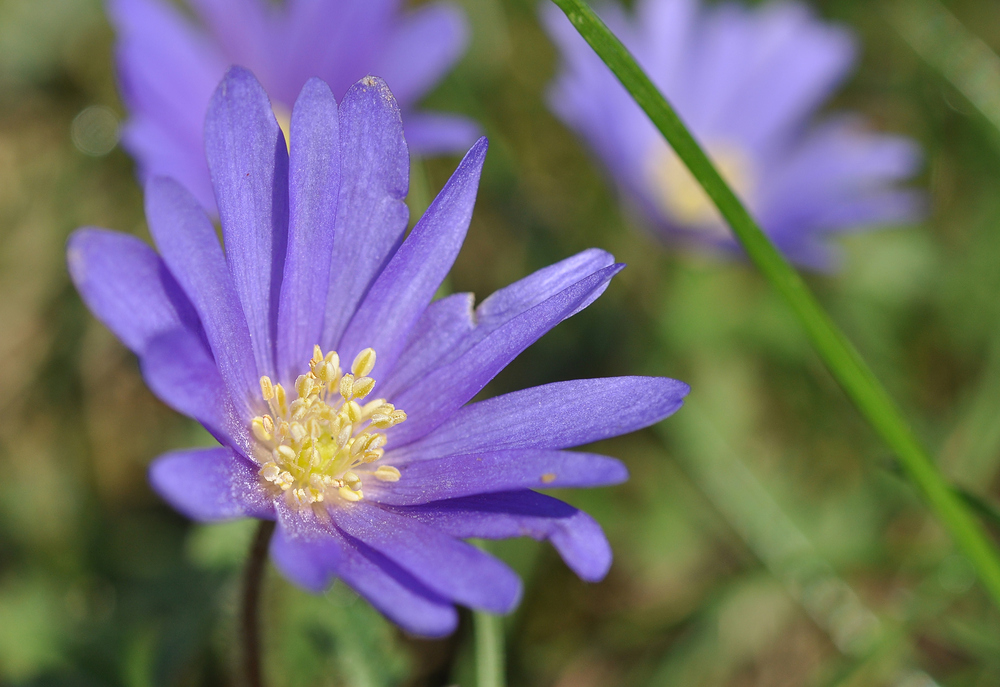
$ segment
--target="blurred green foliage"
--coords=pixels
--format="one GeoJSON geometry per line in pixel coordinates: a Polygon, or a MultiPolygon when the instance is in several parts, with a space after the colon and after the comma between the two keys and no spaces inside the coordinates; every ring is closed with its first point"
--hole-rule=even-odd
{"type": "MultiPolygon", "coordinates": [[[[525,576],[525,601],[506,621],[510,685],[533,687],[870,685],[984,687],[1000,684],[1000,619],[943,533],[894,469],[886,452],[819,364],[788,312],[750,267],[661,248],[620,205],[584,148],[545,108],[543,94],[556,62],[530,0],[461,0],[472,21],[474,39],[463,62],[428,100],[436,108],[467,113],[482,121],[492,143],[469,240],[450,278],[451,288],[485,294],[589,245],[605,247],[629,265],[600,300],[538,342],[495,381],[488,394],[574,377],[664,373],[692,384],[691,403],[660,427],[596,447],[627,462],[634,479],[619,488],[559,494],[590,512],[605,526],[617,557],[610,576],[598,586],[580,583],[548,546],[517,539],[491,548],[525,576]]],[[[64,271],[63,244],[71,229],[89,223],[147,236],[131,161],[119,147],[102,156],[107,110],[123,117],[110,61],[113,37],[98,0],[0,0],[0,435],[0,685],[239,685],[233,637],[240,569],[252,531],[247,522],[195,527],[153,496],[144,480],[147,462],[167,449],[212,441],[202,430],[165,408],[145,389],[133,358],[83,308],[64,271]]],[[[929,218],[922,226],[846,237],[842,272],[810,276],[810,284],[882,378],[951,479],[989,501],[999,495],[1000,433],[1000,136],[981,107],[997,94],[967,92],[977,62],[949,60],[977,36],[981,59],[1000,51],[1000,6],[990,0],[945,2],[967,33],[947,32],[919,55],[900,33],[929,3],[829,0],[813,3],[820,14],[855,28],[864,48],[860,69],[830,107],[859,109],[880,129],[912,135],[925,149],[929,218]]],[[[475,685],[470,614],[452,638],[433,642],[404,636],[341,584],[319,598],[299,592],[271,571],[264,601],[265,667],[274,686],[475,685]]],[[[455,159],[414,160],[412,207],[419,212],[452,172],[455,159]]]]}

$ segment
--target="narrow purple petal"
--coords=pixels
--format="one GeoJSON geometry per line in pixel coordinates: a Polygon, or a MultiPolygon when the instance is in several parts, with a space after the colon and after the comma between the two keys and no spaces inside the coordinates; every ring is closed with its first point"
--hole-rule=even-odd
{"type": "Polygon", "coordinates": [[[507,613],[515,607],[521,595],[520,580],[509,568],[499,561],[472,546],[416,521],[365,503],[361,502],[331,510],[331,515],[340,530],[370,547],[404,569],[434,592],[461,604],[498,613],[507,613]]]}
{"type": "MultiPolygon", "coordinates": [[[[379,391],[380,395],[394,399],[433,369],[450,363],[472,348],[502,325],[594,273],[615,263],[610,253],[596,249],[590,249],[540,270],[494,293],[483,301],[473,314],[466,312],[460,302],[448,304],[447,309],[436,311],[431,319],[431,309],[446,307],[439,303],[432,304],[422,324],[418,324],[411,336],[411,341],[399,362],[406,372],[392,371],[379,391]],[[438,333],[430,332],[424,341],[415,340],[422,327],[442,328],[438,333]]],[[[578,311],[587,306],[602,293],[604,289],[597,289],[579,305],[578,311]]]]}
{"type": "Polygon", "coordinates": [[[336,565],[342,558],[343,554],[331,536],[326,541],[306,541],[297,539],[289,535],[279,523],[273,536],[270,546],[270,556],[276,568],[290,581],[311,593],[319,594],[327,590],[335,578],[336,565]]]}
{"type": "Polygon", "coordinates": [[[405,201],[408,185],[409,160],[398,107],[388,88],[381,79],[366,76],[349,90],[340,105],[341,183],[323,336],[321,343],[324,350],[337,348],[344,330],[362,299],[401,241],[408,221],[408,211],[405,201]]]}
{"type": "Polygon", "coordinates": [[[349,361],[364,348],[371,347],[378,353],[374,374],[375,378],[392,369],[413,326],[431,301],[432,297],[451,268],[464,240],[472,215],[481,172],[488,144],[483,137],[470,151],[375,282],[348,326],[340,345],[340,354],[349,361]]]}
{"type": "Polygon", "coordinates": [[[531,491],[514,491],[492,494],[484,494],[406,507],[393,507],[394,511],[459,538],[501,539],[524,536],[550,541],[570,568],[582,579],[593,582],[603,579],[610,567],[612,560],[611,548],[600,526],[587,514],[557,499],[531,491]]]}
{"type": "Polygon", "coordinates": [[[464,116],[422,111],[407,111],[405,117],[405,132],[407,144],[412,152],[419,155],[430,156],[452,154],[459,154],[467,150],[483,133],[482,128],[477,122],[464,116]]]}
{"type": "MultiPolygon", "coordinates": [[[[474,338],[481,339],[504,323],[598,272],[614,265],[614,256],[600,249],[589,249],[542,269],[490,295],[476,309],[477,326],[474,338]]],[[[600,288],[591,292],[565,317],[570,317],[588,306],[602,294],[604,289],[600,288]]]]}
{"type": "Polygon", "coordinates": [[[516,449],[451,456],[407,463],[398,466],[402,475],[398,482],[386,483],[375,482],[369,487],[366,482],[366,497],[378,502],[393,505],[411,505],[484,493],[493,493],[523,489],[596,487],[620,484],[628,479],[628,471],[620,461],[599,454],[541,449],[516,449]]]}
{"type": "Polygon", "coordinates": [[[652,425],[677,411],[690,389],[687,384],[668,378],[642,377],[620,377],[616,378],[586,379],[555,383],[522,390],[465,406],[440,427],[421,439],[393,452],[393,464],[398,465],[401,460],[420,460],[467,453],[511,449],[559,449],[577,446],[628,433],[652,425]]]}
{"type": "Polygon", "coordinates": [[[512,317],[458,358],[450,362],[441,370],[441,380],[447,380],[447,384],[416,384],[390,400],[410,414],[408,420],[393,429],[393,445],[403,446],[423,436],[440,425],[484,387],[493,377],[526,348],[557,324],[590,302],[606,288],[611,279],[624,265],[617,264],[599,270],[538,304],[512,317]]]}
{"type": "Polygon", "coordinates": [[[433,591],[410,572],[379,551],[359,540],[345,535],[338,531],[333,535],[340,539],[345,554],[337,569],[338,575],[373,606],[402,628],[414,634],[430,637],[440,637],[455,631],[459,616],[450,600],[444,596],[433,591]]]}
{"type": "Polygon", "coordinates": [[[247,425],[237,411],[213,358],[201,338],[187,330],[176,329],[153,338],[140,358],[143,376],[154,394],[173,409],[197,420],[223,444],[236,448],[246,455],[251,455],[251,442],[247,425]]]}
{"type": "Polygon", "coordinates": [[[460,293],[448,296],[432,303],[425,311],[411,331],[408,344],[393,370],[383,380],[379,380],[379,394],[388,397],[394,397],[400,390],[408,387],[430,370],[472,332],[475,326],[473,312],[473,293],[460,293]]]}
{"type": "Polygon", "coordinates": [[[272,501],[262,486],[255,465],[225,447],[171,452],[156,459],[150,466],[149,479],[155,491],[174,508],[194,520],[208,522],[247,517],[272,519],[276,517],[272,501]]]}
{"type": "Polygon", "coordinates": [[[67,251],[68,269],[76,287],[89,308],[133,352],[141,354],[151,339],[164,332],[181,327],[199,332],[200,326],[195,310],[159,256],[141,240],[127,235],[98,228],[82,228],[73,233],[68,242],[67,251]]]}
{"type": "Polygon", "coordinates": [[[457,613],[450,600],[434,592],[399,565],[363,542],[345,535],[322,516],[310,511],[292,511],[279,500],[277,509],[278,523],[270,550],[274,564],[289,580],[313,593],[320,593],[326,590],[337,576],[402,628],[422,636],[441,636],[451,633],[457,625],[457,613]]]}
{"type": "Polygon", "coordinates": [[[295,105],[291,119],[290,206],[288,245],[279,308],[277,349],[277,367],[280,378],[287,382],[302,373],[315,345],[321,341],[324,312],[330,278],[330,259],[333,248],[340,178],[340,140],[337,104],[328,86],[318,79],[311,79],[303,89],[295,105]]]}
{"type": "Polygon", "coordinates": [[[387,44],[386,49],[372,68],[372,72],[381,76],[392,89],[397,101],[404,106],[413,103],[433,87],[461,56],[467,43],[468,33],[464,15],[459,8],[448,3],[433,3],[419,7],[403,17],[387,44]]]}
{"type": "Polygon", "coordinates": [[[259,379],[254,361],[249,332],[223,253],[213,226],[193,197],[173,180],[155,177],[146,186],[146,213],[151,233],[169,269],[191,300],[204,328],[206,336],[222,377],[228,387],[237,411],[244,417],[253,416],[251,400],[259,396],[259,379]]]}
{"type": "Polygon", "coordinates": [[[286,250],[288,223],[288,159],[286,145],[266,93],[251,73],[235,66],[226,75],[213,96],[205,122],[205,145],[223,231],[227,261],[249,326],[254,355],[260,375],[275,375],[274,351],[281,280],[286,250]]]}
{"type": "Polygon", "coordinates": [[[336,575],[336,570],[345,557],[344,548],[325,515],[309,510],[294,510],[288,507],[284,500],[279,498],[275,503],[277,525],[270,546],[270,554],[275,565],[285,577],[312,593],[321,593],[329,587],[336,575]]]}

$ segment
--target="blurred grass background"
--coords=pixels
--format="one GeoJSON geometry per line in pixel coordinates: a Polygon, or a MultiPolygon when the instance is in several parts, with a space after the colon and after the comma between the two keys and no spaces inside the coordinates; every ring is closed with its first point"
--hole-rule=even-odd
{"type": "MultiPolygon", "coordinates": [[[[622,211],[600,170],[575,138],[546,109],[542,97],[557,60],[529,0],[462,0],[473,26],[473,41],[463,62],[428,99],[429,106],[474,115],[492,140],[470,236],[451,277],[451,288],[485,294],[589,245],[606,248],[629,265],[600,300],[533,346],[490,386],[489,394],[575,377],[645,373],[678,377],[694,387],[688,405],[660,427],[603,444],[598,449],[626,460],[634,478],[622,487],[561,495],[592,513],[606,528],[617,558],[608,580],[596,586],[579,582],[548,546],[521,540],[490,545],[526,578],[525,600],[507,624],[510,685],[563,687],[995,686],[1000,683],[1000,614],[977,587],[970,569],[897,472],[889,455],[828,376],[782,305],[747,265],[661,249],[622,211]]],[[[244,523],[194,527],[159,501],[145,483],[145,465],[166,449],[211,441],[202,430],[167,409],[145,389],[132,356],[86,312],[65,274],[63,247],[70,230],[89,223],[147,236],[131,161],[114,141],[121,110],[111,65],[112,34],[98,0],[0,0],[0,685],[235,685],[233,627],[239,570],[253,528],[244,523]]],[[[843,272],[808,279],[905,410],[918,433],[956,483],[989,500],[1000,495],[1000,108],[1000,5],[990,0],[826,1],[812,3],[819,15],[852,26],[864,46],[860,68],[830,107],[857,109],[881,129],[915,137],[927,155],[919,185],[930,195],[929,217],[922,226],[847,237],[843,272]]],[[[340,584],[321,598],[299,592],[271,572],[265,598],[266,667],[273,686],[474,685],[470,615],[452,638],[434,642],[406,637],[340,584]]],[[[411,206],[420,212],[454,169],[455,158],[413,162],[411,206]]]]}

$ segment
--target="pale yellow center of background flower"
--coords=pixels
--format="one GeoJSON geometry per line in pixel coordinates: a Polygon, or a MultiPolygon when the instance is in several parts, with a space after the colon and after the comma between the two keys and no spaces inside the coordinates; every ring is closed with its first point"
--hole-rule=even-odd
{"type": "Polygon", "coordinates": [[[374,388],[375,380],[368,376],[374,367],[376,356],[374,349],[366,348],[354,359],[350,373],[342,373],[338,353],[325,353],[316,345],[308,373],[297,377],[294,387],[295,397],[291,402],[282,384],[274,384],[268,376],[261,377],[262,397],[272,412],[253,418],[252,430],[257,442],[256,458],[261,465],[259,476],[284,491],[289,504],[295,507],[304,507],[329,500],[334,494],[347,502],[363,499],[362,476],[393,482],[400,478],[400,470],[388,465],[371,465],[383,458],[386,439],[385,430],[406,420],[406,414],[382,398],[359,404],[374,388]]]}
{"type": "Polygon", "coordinates": [[[291,112],[280,103],[272,103],[272,109],[277,122],[284,136],[286,146],[290,151],[290,134],[291,112]]]}
{"type": "MultiPolygon", "coordinates": [[[[714,204],[674,151],[664,143],[659,142],[649,157],[647,177],[654,196],[661,210],[685,228],[697,230],[722,237],[731,235],[729,230],[714,204]]],[[[752,202],[756,184],[753,162],[745,149],[738,145],[726,143],[707,144],[707,151],[722,176],[745,203],[752,202]]]]}

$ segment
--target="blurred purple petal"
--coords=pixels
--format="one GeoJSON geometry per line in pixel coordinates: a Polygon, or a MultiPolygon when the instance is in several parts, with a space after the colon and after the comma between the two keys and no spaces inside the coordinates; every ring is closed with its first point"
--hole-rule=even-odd
{"type": "Polygon", "coordinates": [[[472,120],[462,116],[429,112],[409,113],[405,123],[406,139],[411,150],[416,154],[426,156],[461,153],[474,143],[482,134],[482,128],[472,120]]]}
{"type": "MultiPolygon", "coordinates": [[[[883,223],[908,222],[920,217],[922,204],[910,202],[914,192],[901,193],[895,186],[914,174],[920,155],[910,155],[911,164],[898,164],[897,138],[872,134],[862,137],[824,127],[811,129],[808,122],[852,67],[856,50],[854,37],[848,30],[818,20],[807,6],[792,2],[772,2],[753,9],[733,3],[708,4],[695,0],[638,0],[633,17],[614,5],[601,9],[609,23],[668,99],[779,248],[809,268],[829,261],[818,258],[828,234],[883,223]],[[828,138],[828,150],[817,155],[816,133],[828,138]]],[[[549,91],[550,108],[584,139],[629,199],[665,240],[679,240],[727,255],[743,254],[718,213],[630,96],[560,12],[548,6],[543,13],[544,24],[560,50],[565,65],[549,91]]]]}
{"type": "Polygon", "coordinates": [[[464,15],[458,7],[450,3],[439,2],[424,5],[415,9],[400,20],[387,43],[387,49],[379,56],[371,71],[385,79],[402,108],[408,106],[432,88],[457,61],[465,50],[468,39],[468,31],[464,15]]]}
{"type": "MultiPolygon", "coordinates": [[[[462,14],[455,6],[441,3],[408,9],[398,0],[290,0],[281,4],[263,0],[187,0],[197,17],[192,22],[166,0],[111,0],[110,11],[118,33],[116,60],[130,117],[126,124],[125,145],[137,159],[140,176],[169,175],[190,189],[208,211],[215,211],[215,201],[206,170],[202,129],[211,94],[231,64],[252,70],[280,112],[290,111],[301,89],[311,77],[322,78],[341,99],[357,80],[371,73],[388,79],[409,118],[417,102],[442,78],[464,50],[466,33],[462,14]]],[[[480,133],[466,118],[431,117],[422,125],[415,121],[413,132],[415,149],[426,154],[463,152],[480,133]]]]}

